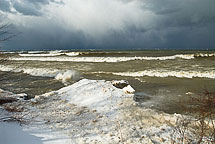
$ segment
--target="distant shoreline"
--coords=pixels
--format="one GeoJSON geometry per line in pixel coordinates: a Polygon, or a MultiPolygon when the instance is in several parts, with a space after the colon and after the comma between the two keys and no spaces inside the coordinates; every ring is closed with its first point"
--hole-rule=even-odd
{"type": "Polygon", "coordinates": [[[12,50],[8,49],[10,50],[5,49],[1,48],[3,49],[0,49],[0,52],[20,52],[37,51],[41,51],[45,52],[54,51],[61,51],[78,52],[137,52],[141,51],[139,52],[148,51],[177,51],[175,52],[182,51],[189,52],[198,51],[202,52],[215,51],[215,47],[214,49],[202,49],[204,48],[196,49],[53,49],[55,50],[51,49],[46,49],[42,50],[32,49],[33,50],[29,49],[30,50],[26,49],[12,50]]]}

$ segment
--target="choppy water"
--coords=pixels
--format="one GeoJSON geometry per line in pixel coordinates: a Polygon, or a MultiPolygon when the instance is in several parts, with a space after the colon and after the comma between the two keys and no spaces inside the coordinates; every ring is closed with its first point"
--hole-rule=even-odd
{"type": "Polygon", "coordinates": [[[171,113],[180,112],[180,106],[177,102],[187,99],[188,95],[185,93],[200,91],[205,88],[214,91],[215,81],[215,51],[105,51],[96,52],[94,51],[79,52],[65,51],[31,51],[29,52],[2,52],[1,56],[8,57],[8,60],[0,63],[1,79],[1,88],[8,89],[15,92],[24,92],[31,96],[55,90],[60,88],[67,84],[70,84],[82,78],[111,80],[116,79],[124,79],[129,81],[132,86],[136,89],[136,100],[141,101],[143,106],[150,107],[165,111],[171,113]]]}

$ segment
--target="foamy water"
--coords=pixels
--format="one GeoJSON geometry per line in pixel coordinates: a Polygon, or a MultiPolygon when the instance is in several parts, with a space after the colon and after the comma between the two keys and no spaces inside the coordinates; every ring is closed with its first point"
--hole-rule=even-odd
{"type": "Polygon", "coordinates": [[[19,56],[28,57],[40,57],[53,56],[59,56],[63,54],[61,53],[49,53],[47,54],[19,54],[19,56]]]}
{"type": "MultiPolygon", "coordinates": [[[[38,82],[33,82],[25,85],[28,94],[35,91],[41,91],[42,88],[45,91],[49,91],[50,87],[58,88],[65,84],[71,84],[81,77],[81,78],[101,80],[127,80],[136,91],[136,93],[140,92],[140,97],[145,97],[150,96],[142,101],[150,101],[147,106],[167,110],[173,112],[178,109],[175,104],[171,104],[171,100],[177,100],[178,98],[187,97],[186,93],[197,89],[198,90],[205,86],[209,87],[214,85],[215,73],[215,52],[200,52],[192,51],[188,52],[180,51],[162,51],[112,52],[89,52],[55,51],[47,51],[43,52],[39,51],[37,52],[24,52],[8,53],[4,55],[9,56],[9,57],[7,62],[0,65],[0,71],[14,72],[10,80],[4,82],[9,84],[5,87],[12,85],[10,88],[16,87],[20,90],[20,85],[24,85],[23,83],[28,83],[31,79],[36,81],[38,76],[38,82]],[[24,82],[14,79],[16,75],[21,77],[23,79],[29,79],[24,82]],[[48,83],[43,88],[40,84],[41,79],[43,83],[48,83]],[[31,88],[34,84],[35,89],[31,88]],[[49,77],[49,78],[39,78],[41,77],[49,77]],[[30,92],[27,89],[32,89],[30,92]],[[157,97],[154,100],[153,97],[157,97]],[[56,86],[51,85],[52,83],[56,86]],[[141,93],[143,92],[147,95],[141,93]]],[[[126,90],[130,90],[129,86],[126,90]]]]}
{"type": "Polygon", "coordinates": [[[170,56],[160,56],[156,57],[150,56],[142,56],[144,57],[138,56],[132,56],[134,57],[129,56],[109,57],[110,56],[102,57],[91,57],[87,56],[83,57],[80,55],[87,55],[91,53],[83,52],[68,52],[64,53],[60,52],[61,53],[55,52],[57,53],[52,52],[52,53],[39,53],[34,54],[30,53],[26,54],[19,54],[20,57],[12,57],[8,60],[21,61],[48,61],[71,62],[114,62],[121,62],[139,60],[155,60],[159,61],[179,59],[183,59],[187,60],[194,59],[200,57],[214,57],[215,55],[215,53],[206,54],[202,53],[192,54],[178,54],[170,56]],[[79,56],[80,57],[75,57],[75,56],[79,56]]]}
{"type": "Polygon", "coordinates": [[[36,65],[28,67],[22,67],[22,66],[18,68],[14,65],[1,65],[0,70],[3,71],[22,72],[31,75],[36,76],[49,77],[53,77],[59,80],[65,81],[76,75],[74,70],[68,67],[70,64],[65,62],[73,62],[71,65],[75,67],[84,73],[99,74],[103,73],[121,76],[132,77],[141,77],[145,76],[154,77],[166,77],[189,78],[206,78],[215,79],[215,67],[212,60],[206,58],[215,57],[215,53],[195,53],[195,52],[187,54],[172,54],[172,56],[170,51],[167,56],[164,55],[165,53],[158,54],[161,56],[153,56],[153,52],[147,56],[143,51],[141,56],[138,52],[134,53],[124,52],[125,53],[115,52],[110,53],[108,52],[77,52],[63,51],[59,51],[48,51],[44,52],[38,51],[33,51],[22,53],[18,53],[17,55],[9,57],[8,60],[16,62],[30,61],[27,63],[36,63],[36,65]],[[42,68],[38,68],[37,65],[40,65],[40,62],[46,63],[42,68]],[[66,68],[62,69],[58,64],[59,63],[66,68]],[[92,72],[85,71],[85,67],[92,72]],[[119,62],[128,62],[124,65],[119,62]],[[75,63],[81,63],[81,67],[77,64],[74,65],[75,63]],[[106,65],[109,63],[115,63],[112,65],[106,65]],[[53,65],[52,62],[56,62],[56,65],[53,65]],[[129,70],[125,68],[129,68],[129,70]]]}
{"type": "Polygon", "coordinates": [[[19,68],[12,66],[8,66],[0,65],[0,71],[14,72],[18,73],[16,72],[21,72],[25,74],[28,74],[32,76],[50,77],[52,77],[58,80],[62,80],[63,83],[67,81],[68,80],[75,79],[73,80],[78,80],[80,77],[80,73],[76,72],[78,71],[72,70],[62,70],[47,68],[23,68],[19,67],[19,68]]]}
{"type": "MultiPolygon", "coordinates": [[[[215,79],[215,70],[205,71],[187,71],[183,70],[179,71],[161,69],[159,70],[147,70],[132,72],[106,72],[102,71],[94,72],[90,72],[93,74],[109,74],[121,76],[132,77],[141,77],[145,76],[154,77],[168,77],[187,78],[206,78],[215,79]]],[[[74,70],[63,70],[48,68],[19,68],[11,66],[6,66],[0,65],[0,70],[2,71],[17,72],[21,72],[34,76],[48,77],[52,77],[58,80],[63,80],[61,81],[65,82],[70,79],[79,79],[80,75],[81,74],[74,70]]]]}
{"type": "Polygon", "coordinates": [[[40,51],[38,52],[28,52],[28,54],[19,54],[19,56],[24,57],[51,57],[64,55],[71,56],[77,56],[81,54],[79,52],[75,52],[61,53],[56,53],[58,52],[54,53],[55,52],[49,53],[40,53],[40,51]]]}
{"type": "Polygon", "coordinates": [[[176,71],[160,70],[143,70],[145,71],[131,72],[123,72],[113,73],[111,74],[123,76],[136,77],[141,77],[145,76],[154,77],[169,77],[186,78],[208,78],[215,79],[215,70],[209,71],[199,72],[201,71],[176,71]]]}
{"type": "MultiPolygon", "coordinates": [[[[163,113],[159,113],[153,110],[139,107],[133,100],[135,89],[125,81],[113,81],[83,79],[69,86],[40,95],[36,95],[35,98],[28,101],[18,101],[15,105],[25,109],[23,110],[25,111],[17,113],[17,116],[22,117],[27,115],[27,118],[31,120],[31,125],[36,123],[41,127],[55,130],[59,133],[50,133],[48,135],[42,131],[37,132],[36,135],[49,143],[76,143],[72,141],[77,138],[78,143],[97,143],[99,139],[103,143],[118,143],[120,137],[125,138],[125,143],[138,143],[144,136],[143,143],[150,143],[155,140],[170,143],[172,142],[172,137],[175,137],[175,127],[173,127],[177,119],[176,114],[170,115],[163,113]],[[128,86],[119,88],[116,85],[122,86],[123,82],[128,86]],[[65,139],[64,134],[69,136],[65,139]],[[151,139],[146,139],[148,137],[151,139]]],[[[154,77],[169,77],[192,78],[194,77],[215,79],[215,70],[210,67],[206,67],[207,71],[190,70],[193,63],[196,63],[196,67],[203,67],[205,63],[194,62],[182,57],[177,55],[177,56],[181,60],[171,61],[171,64],[164,62],[164,57],[160,57],[152,60],[161,60],[156,62],[146,61],[139,61],[129,62],[125,64],[117,63],[113,63],[109,64],[105,63],[91,63],[85,64],[93,67],[91,68],[97,72],[87,72],[93,75],[102,74],[110,74],[118,76],[139,77],[147,76],[154,77]],[[180,71],[174,70],[175,69],[174,65],[182,61],[181,65],[188,68],[180,71]],[[115,72],[129,66],[137,71],[130,72],[123,71],[121,72],[115,72]],[[166,67],[166,69],[157,68],[156,71],[153,67],[156,63],[158,68],[159,66],[166,67]],[[147,70],[142,64],[149,63],[147,66],[152,66],[147,70]],[[97,71],[98,67],[105,71],[97,71]],[[136,70],[140,68],[144,70],[138,71],[136,70]]],[[[20,72],[35,76],[52,77],[63,82],[74,78],[78,74],[73,70],[62,70],[64,65],[73,65],[76,63],[50,62],[31,61],[26,64],[24,63],[18,67],[14,67],[18,63],[9,63],[6,65],[0,65],[0,70],[3,71],[20,72]],[[62,69],[59,68],[61,65],[62,69]]],[[[162,110],[171,104],[171,97],[179,97],[181,99],[185,89],[181,89],[184,85],[177,86],[177,90],[183,90],[178,93],[176,89],[172,89],[172,83],[169,89],[168,84],[163,78],[158,80],[163,82],[156,84],[155,82],[149,81],[142,87],[141,91],[147,91],[147,84],[156,92],[155,95],[149,95],[150,97],[154,96],[156,100],[151,102],[151,107],[158,102],[162,105],[162,99],[168,104],[158,110],[162,110]]],[[[196,139],[188,130],[190,138],[196,139]]],[[[117,78],[111,76],[107,77],[110,79],[117,78]]],[[[44,89],[41,85],[39,90],[44,89]]],[[[101,79],[105,78],[99,75],[101,79]]],[[[194,81],[193,84],[195,84],[195,80],[190,79],[194,81]]],[[[20,81],[19,86],[22,85],[20,81]]],[[[177,83],[178,79],[174,82],[177,83]]]]}
{"type": "MultiPolygon", "coordinates": [[[[120,62],[136,60],[170,60],[178,58],[185,59],[194,59],[194,55],[177,55],[171,56],[157,57],[43,57],[43,55],[48,56],[56,56],[56,54],[34,54],[34,56],[31,55],[33,54],[20,54],[21,56],[25,56],[25,57],[11,58],[8,60],[23,61],[55,61],[64,62],[68,61],[75,62],[120,62]]],[[[72,55],[74,56],[74,54],[68,54],[66,54],[71,56],[72,55]]],[[[60,55],[62,55],[61,53],[60,55]]]]}

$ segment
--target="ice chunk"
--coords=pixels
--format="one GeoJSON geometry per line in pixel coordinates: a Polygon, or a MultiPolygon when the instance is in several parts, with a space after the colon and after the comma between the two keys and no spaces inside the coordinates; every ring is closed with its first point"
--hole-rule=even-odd
{"type": "Polygon", "coordinates": [[[136,91],[129,85],[127,85],[127,86],[123,88],[123,91],[130,94],[132,94],[136,91]]]}

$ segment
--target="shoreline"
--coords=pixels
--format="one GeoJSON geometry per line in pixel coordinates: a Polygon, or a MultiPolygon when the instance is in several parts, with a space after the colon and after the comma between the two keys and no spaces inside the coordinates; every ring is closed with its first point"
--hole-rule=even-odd
{"type": "MultiPolygon", "coordinates": [[[[4,106],[13,108],[14,107],[22,109],[24,111],[14,113],[14,116],[19,117],[25,115],[23,119],[30,123],[25,126],[35,129],[32,127],[38,127],[41,133],[45,128],[51,131],[47,136],[42,133],[38,135],[44,139],[48,139],[48,137],[56,137],[56,135],[51,132],[57,131],[68,138],[64,139],[66,144],[75,143],[136,143],[134,144],[143,143],[151,143],[155,142],[162,143],[168,143],[172,141],[173,126],[179,115],[172,115],[160,112],[150,109],[144,109],[138,106],[136,102],[133,101],[133,94],[128,93],[122,89],[114,87],[111,81],[97,80],[92,80],[84,79],[56,91],[37,96],[33,99],[26,101],[21,100],[17,102],[6,104],[4,106]],[[98,101],[100,105],[97,104],[93,105],[98,101]]],[[[122,83],[118,81],[117,83],[122,83]]]]}

